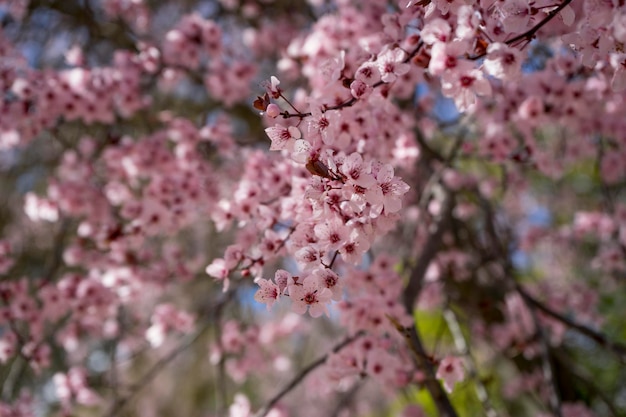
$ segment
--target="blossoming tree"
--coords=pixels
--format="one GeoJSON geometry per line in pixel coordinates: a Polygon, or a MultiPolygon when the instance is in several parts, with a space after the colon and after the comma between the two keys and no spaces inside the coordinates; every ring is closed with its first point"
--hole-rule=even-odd
{"type": "Polygon", "coordinates": [[[0,92],[0,416],[274,416],[543,416],[576,417],[625,415],[626,374],[626,116],[626,5],[621,0],[206,0],[202,1],[94,0],[0,0],[0,92]]]}

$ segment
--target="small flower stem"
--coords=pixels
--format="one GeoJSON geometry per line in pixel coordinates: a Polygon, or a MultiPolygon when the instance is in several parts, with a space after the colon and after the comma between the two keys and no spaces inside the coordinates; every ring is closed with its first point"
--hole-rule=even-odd
{"type": "Polygon", "coordinates": [[[305,115],[297,109],[291,102],[289,99],[287,99],[281,92],[280,96],[297,114],[298,115],[302,117],[305,115]]]}

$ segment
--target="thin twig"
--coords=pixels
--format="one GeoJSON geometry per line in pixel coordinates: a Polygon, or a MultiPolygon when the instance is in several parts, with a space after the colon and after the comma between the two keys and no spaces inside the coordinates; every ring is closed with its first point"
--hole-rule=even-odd
{"type": "Polygon", "coordinates": [[[530,40],[539,30],[563,10],[573,0],[564,0],[557,8],[548,13],[549,14],[532,28],[525,32],[517,36],[506,41],[507,45],[512,45],[516,43],[521,40],[526,39],[530,40]]]}
{"type": "Polygon", "coordinates": [[[540,346],[541,366],[544,378],[550,384],[549,402],[552,413],[557,417],[563,417],[561,395],[555,376],[555,372],[553,360],[551,358],[549,345],[546,333],[539,320],[536,309],[523,297],[522,297],[527,307],[529,307],[530,312],[538,339],[540,346]]]}
{"type": "Polygon", "coordinates": [[[345,339],[337,345],[328,353],[319,358],[300,371],[289,383],[266,403],[253,417],[265,417],[280,400],[302,382],[307,375],[318,367],[325,363],[331,353],[336,353],[362,336],[362,333],[358,333],[345,339]]]}
{"type": "Polygon", "coordinates": [[[589,389],[593,394],[598,396],[602,402],[606,405],[611,416],[613,417],[617,417],[622,414],[617,410],[616,405],[612,401],[606,394],[604,390],[597,386],[593,380],[593,377],[588,375],[583,375],[583,371],[577,367],[576,367],[575,363],[568,363],[563,365],[567,366],[569,371],[571,375],[578,379],[589,388],[589,389]]]}
{"type": "Polygon", "coordinates": [[[70,222],[68,218],[63,218],[60,223],[60,227],[55,236],[53,244],[53,249],[52,254],[47,263],[45,272],[43,275],[43,279],[39,285],[40,288],[54,281],[54,276],[63,264],[63,253],[66,247],[65,244],[65,240],[70,230],[70,222]]]}
{"type": "Polygon", "coordinates": [[[425,273],[430,263],[440,248],[443,235],[449,226],[452,213],[452,195],[446,191],[442,205],[441,216],[436,225],[434,230],[429,237],[422,250],[419,258],[414,268],[412,269],[408,284],[403,293],[403,303],[407,312],[412,313],[414,305],[421,290],[425,273]]]}
{"type": "Polygon", "coordinates": [[[191,346],[200,339],[200,338],[210,327],[212,323],[208,322],[194,334],[194,335],[181,344],[167,355],[162,358],[149,369],[140,379],[137,383],[133,384],[128,394],[124,396],[114,403],[107,415],[113,417],[118,416],[120,411],[145,387],[170,363],[191,346]]]}
{"type": "Polygon", "coordinates": [[[2,383],[2,400],[8,402],[13,399],[15,389],[19,382],[22,378],[26,369],[27,360],[20,356],[15,356],[12,360],[6,377],[2,383]]]}
{"type": "Polygon", "coordinates": [[[215,339],[220,353],[221,352],[219,360],[217,364],[217,369],[218,381],[222,381],[216,385],[217,394],[216,397],[216,409],[221,413],[223,413],[227,406],[228,402],[227,395],[228,397],[226,371],[226,355],[223,354],[224,348],[222,341],[223,333],[221,318],[221,313],[218,312],[214,317],[215,329],[215,339]]]}
{"type": "MultiPolygon", "coordinates": [[[[168,365],[173,361],[182,353],[197,342],[211,327],[215,323],[211,316],[194,334],[190,336],[168,354],[159,360],[134,384],[130,388],[129,393],[125,395],[113,404],[110,409],[105,415],[112,417],[119,416],[122,409],[126,407],[131,400],[157,376],[168,365]]],[[[220,312],[233,297],[236,291],[231,290],[222,297],[213,308],[213,316],[220,314],[220,312]]]]}
{"type": "MultiPolygon", "coordinates": [[[[504,42],[508,45],[512,45],[522,40],[531,40],[536,33],[557,15],[568,5],[573,1],[571,0],[564,0],[558,7],[547,14],[547,16],[530,29],[527,31],[508,40],[504,42]]],[[[482,52],[482,53],[468,57],[468,59],[472,60],[476,60],[481,58],[486,55],[486,51],[482,52]]]]}
{"type": "Polygon", "coordinates": [[[440,162],[444,162],[444,157],[438,152],[429,146],[423,133],[419,127],[414,129],[416,140],[423,154],[427,160],[435,160],[440,162]]]}
{"type": "Polygon", "coordinates": [[[338,417],[344,414],[341,412],[349,407],[353,402],[355,396],[362,387],[365,380],[361,379],[354,383],[352,387],[346,392],[342,395],[334,409],[334,411],[328,417],[338,417]]]}

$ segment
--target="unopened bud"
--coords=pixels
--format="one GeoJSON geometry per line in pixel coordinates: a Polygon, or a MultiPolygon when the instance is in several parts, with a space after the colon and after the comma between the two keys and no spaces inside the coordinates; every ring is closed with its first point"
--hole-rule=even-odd
{"type": "Polygon", "coordinates": [[[273,103],[272,103],[267,106],[266,113],[268,117],[275,118],[279,116],[281,112],[280,108],[277,104],[273,103]]]}

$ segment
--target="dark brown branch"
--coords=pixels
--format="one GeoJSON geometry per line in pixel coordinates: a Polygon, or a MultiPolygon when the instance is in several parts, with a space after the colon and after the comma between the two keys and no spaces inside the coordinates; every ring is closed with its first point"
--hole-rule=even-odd
{"type": "Polygon", "coordinates": [[[605,335],[582,324],[578,323],[562,314],[551,309],[528,293],[517,283],[517,291],[529,305],[546,315],[562,323],[581,334],[582,334],[593,340],[599,345],[616,355],[622,363],[626,363],[626,345],[609,340],[605,335]]]}
{"type": "MultiPolygon", "coordinates": [[[[414,306],[422,288],[424,276],[429,265],[441,247],[443,236],[450,226],[452,214],[453,200],[451,193],[446,192],[442,206],[441,214],[423,249],[415,266],[411,272],[408,283],[403,294],[403,303],[408,314],[413,316],[414,306]]],[[[457,413],[441,385],[437,380],[434,366],[424,347],[415,325],[408,328],[399,329],[403,334],[412,352],[415,365],[425,373],[424,385],[429,392],[438,410],[440,417],[456,417],[457,413]]]]}
{"type": "Polygon", "coordinates": [[[415,128],[415,134],[416,140],[424,156],[428,160],[434,160],[440,162],[444,162],[445,158],[438,152],[430,147],[427,143],[423,133],[419,128],[415,128]]]}
{"type": "Polygon", "coordinates": [[[337,345],[328,353],[319,358],[300,371],[287,385],[267,402],[253,417],[265,417],[278,402],[287,394],[300,384],[309,373],[325,363],[331,353],[336,353],[362,336],[362,333],[358,333],[345,339],[337,345]]]}
{"type": "MultiPolygon", "coordinates": [[[[555,369],[553,361],[550,354],[549,342],[548,342],[546,333],[540,322],[535,308],[529,305],[528,300],[524,299],[525,304],[532,308],[529,308],[533,323],[535,327],[540,349],[541,366],[544,378],[550,385],[549,399],[548,397],[551,412],[557,417],[563,417],[561,393],[555,377],[555,369]]],[[[518,287],[518,294],[519,292],[519,285],[518,287]]]]}
{"type": "Polygon", "coordinates": [[[410,328],[410,341],[411,345],[418,354],[414,357],[420,368],[425,372],[426,376],[424,383],[425,386],[430,393],[433,400],[438,410],[441,417],[457,417],[457,414],[442,386],[436,378],[436,373],[433,363],[427,359],[427,355],[417,331],[416,325],[410,328]]]}
{"type": "Polygon", "coordinates": [[[447,395],[436,378],[436,374],[433,362],[427,353],[420,338],[415,325],[408,327],[404,327],[396,320],[392,317],[388,316],[392,323],[404,338],[412,353],[415,366],[420,369],[425,373],[423,384],[430,393],[433,400],[439,412],[439,416],[444,417],[457,417],[456,411],[453,407],[447,395]]]}
{"type": "Polygon", "coordinates": [[[564,324],[570,328],[590,338],[606,349],[615,354],[622,363],[626,363],[626,346],[609,340],[606,336],[551,309],[528,293],[521,285],[514,280],[514,269],[507,246],[503,243],[496,227],[496,220],[492,205],[477,192],[478,199],[485,215],[485,229],[490,249],[485,248],[501,262],[506,276],[511,278],[509,283],[514,291],[520,295],[531,313],[540,343],[542,365],[545,378],[551,385],[553,392],[550,398],[551,411],[557,416],[561,416],[561,401],[559,387],[554,378],[554,358],[550,355],[549,346],[545,332],[542,327],[537,314],[538,311],[564,324]]]}

